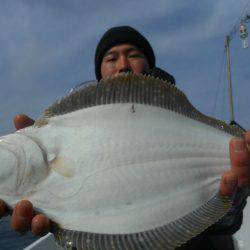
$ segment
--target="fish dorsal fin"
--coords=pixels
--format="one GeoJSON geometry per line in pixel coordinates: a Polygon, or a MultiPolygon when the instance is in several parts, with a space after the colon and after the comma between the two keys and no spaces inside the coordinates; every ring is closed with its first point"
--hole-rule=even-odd
{"type": "Polygon", "coordinates": [[[185,95],[185,94],[172,84],[157,78],[147,75],[140,74],[136,75],[132,73],[127,73],[114,77],[110,77],[104,80],[102,80],[97,84],[92,84],[71,93],[67,96],[59,100],[47,108],[44,112],[44,118],[47,118],[72,112],[77,110],[94,106],[116,103],[135,103],[160,107],[173,111],[204,123],[236,136],[242,136],[242,131],[235,127],[229,125],[224,122],[215,119],[204,115],[194,108],[185,95]]]}

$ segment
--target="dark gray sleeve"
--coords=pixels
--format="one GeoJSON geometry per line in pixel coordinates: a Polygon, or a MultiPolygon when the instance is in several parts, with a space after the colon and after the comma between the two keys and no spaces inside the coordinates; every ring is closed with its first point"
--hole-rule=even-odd
{"type": "MultiPolygon", "coordinates": [[[[238,231],[241,227],[243,219],[243,210],[247,203],[247,198],[250,194],[250,188],[244,188],[242,189],[238,188],[233,198],[233,205],[229,212],[220,220],[208,229],[207,231],[212,234],[231,234],[231,235],[238,231]]],[[[230,123],[230,124],[239,128],[244,132],[246,132],[246,130],[237,123],[234,121],[230,123]]]]}

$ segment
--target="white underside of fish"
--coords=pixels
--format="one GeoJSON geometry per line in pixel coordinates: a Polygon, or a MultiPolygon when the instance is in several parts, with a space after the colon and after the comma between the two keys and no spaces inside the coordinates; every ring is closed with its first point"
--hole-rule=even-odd
{"type": "Polygon", "coordinates": [[[229,153],[228,145],[231,135],[207,125],[169,110],[149,105],[126,103],[118,103],[91,107],[47,119],[48,124],[39,128],[32,127],[21,130],[13,135],[8,135],[0,138],[0,158],[1,162],[0,189],[0,197],[12,207],[22,198],[30,200],[38,211],[45,213],[49,218],[58,223],[62,228],[87,232],[111,234],[129,234],[148,230],[165,225],[188,214],[208,201],[217,193],[222,173],[230,168],[229,153]],[[28,150],[23,152],[23,166],[18,164],[21,160],[12,157],[25,144],[28,150]],[[11,177],[16,170],[16,177],[11,177]],[[11,162],[13,168],[8,168],[11,162]]]}

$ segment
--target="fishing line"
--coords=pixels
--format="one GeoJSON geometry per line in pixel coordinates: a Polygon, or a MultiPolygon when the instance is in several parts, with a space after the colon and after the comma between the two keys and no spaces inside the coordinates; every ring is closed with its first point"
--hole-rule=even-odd
{"type": "MultiPolygon", "coordinates": [[[[225,99],[226,79],[225,68],[226,70],[226,62],[225,57],[226,51],[224,48],[223,54],[222,61],[220,69],[219,78],[219,83],[217,86],[216,90],[216,94],[214,106],[212,112],[213,115],[217,114],[216,113],[216,109],[218,102],[219,89],[220,87],[221,82],[224,81],[223,87],[222,105],[222,109],[221,116],[224,120],[225,99]],[[223,80],[222,80],[222,76],[224,76],[223,80]]],[[[241,23],[243,18],[246,13],[247,8],[250,6],[250,0],[248,0],[244,6],[239,16],[234,23],[234,25],[230,32],[228,34],[230,42],[231,41],[235,35],[237,33],[239,24],[241,23]]]]}

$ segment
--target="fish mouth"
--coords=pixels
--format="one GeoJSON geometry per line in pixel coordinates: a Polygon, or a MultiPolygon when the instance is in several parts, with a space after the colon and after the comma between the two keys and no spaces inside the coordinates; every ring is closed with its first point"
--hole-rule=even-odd
{"type": "Polygon", "coordinates": [[[197,209],[188,214],[183,217],[171,222],[166,225],[142,232],[127,234],[102,234],[87,232],[82,232],[64,229],[60,228],[58,224],[53,223],[52,228],[52,232],[54,233],[56,241],[61,247],[76,249],[98,249],[102,250],[119,249],[138,249],[173,250],[182,245],[205,230],[224,216],[228,212],[232,205],[232,197],[223,196],[218,193],[206,203],[197,209]]]}

